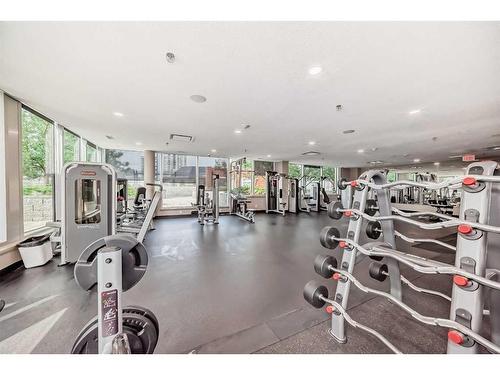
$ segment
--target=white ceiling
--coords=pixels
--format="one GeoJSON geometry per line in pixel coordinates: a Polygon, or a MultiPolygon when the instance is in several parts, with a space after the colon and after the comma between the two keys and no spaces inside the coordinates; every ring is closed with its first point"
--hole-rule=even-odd
{"type": "Polygon", "coordinates": [[[206,154],[217,148],[217,155],[258,157],[285,160],[344,166],[367,166],[369,161],[380,160],[392,165],[407,164],[417,157],[423,162],[447,160],[450,155],[471,151],[483,155],[493,155],[480,149],[500,145],[500,23],[464,22],[460,23],[394,22],[363,23],[357,22],[240,22],[228,23],[174,22],[68,23],[2,22],[0,26],[0,88],[103,147],[171,151],[206,154]],[[196,138],[193,144],[166,144],[171,133],[189,134],[196,138]],[[316,64],[324,68],[321,74],[311,77],[307,70],[316,64]],[[208,101],[200,104],[189,100],[194,93],[206,96],[208,101]],[[321,156],[312,158],[299,155],[308,150],[320,150],[321,156]],[[176,63],[166,63],[166,51],[175,52],[176,63]],[[233,132],[248,123],[252,127],[238,136],[233,132]],[[342,134],[345,129],[356,129],[354,134],[342,134]],[[420,113],[411,116],[408,111],[421,109],[420,113]],[[112,114],[116,111],[125,114],[120,119],[112,114]],[[343,105],[344,111],[336,111],[336,104],[343,105]],[[308,146],[310,140],[317,141],[317,146],[308,146]],[[111,135],[116,139],[108,140],[104,135],[111,135]]]}

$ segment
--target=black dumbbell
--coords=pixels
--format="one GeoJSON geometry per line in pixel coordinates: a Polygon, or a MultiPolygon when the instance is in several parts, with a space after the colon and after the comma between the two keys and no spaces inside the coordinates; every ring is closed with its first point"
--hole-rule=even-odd
{"type": "Polygon", "coordinates": [[[380,222],[376,221],[372,221],[367,224],[366,230],[366,234],[369,238],[374,239],[378,239],[380,236],[382,232],[381,226],[380,222]]]}
{"type": "Polygon", "coordinates": [[[343,209],[342,203],[339,201],[335,202],[330,202],[332,203],[328,204],[327,211],[329,217],[336,220],[340,219],[343,215],[343,213],[339,211],[342,209],[343,209]]]}
{"type": "Polygon", "coordinates": [[[345,178],[340,178],[342,179],[338,180],[337,186],[340,190],[344,190],[346,189],[348,184],[347,183],[347,179],[345,178]]]}
{"type": "Polygon", "coordinates": [[[324,306],[326,302],[321,298],[328,298],[328,289],[314,280],[308,282],[305,286],[303,291],[303,295],[306,301],[310,304],[316,308],[320,308],[324,306]]]}
{"type": "Polygon", "coordinates": [[[330,249],[334,249],[338,246],[338,242],[337,237],[338,239],[340,237],[340,233],[338,229],[334,227],[326,226],[321,230],[320,235],[320,243],[321,243],[323,247],[330,249]]]}
{"type": "Polygon", "coordinates": [[[316,273],[327,279],[331,278],[335,272],[330,268],[337,268],[338,264],[337,259],[331,256],[327,255],[323,255],[319,254],[321,255],[317,255],[314,261],[314,269],[316,273]]]}
{"type": "Polygon", "coordinates": [[[375,215],[378,210],[377,201],[374,199],[368,199],[366,200],[365,213],[371,216],[375,215]]]}
{"type": "Polygon", "coordinates": [[[372,262],[369,267],[369,274],[372,278],[381,282],[382,282],[386,279],[389,274],[388,273],[388,266],[385,264],[377,262],[372,262]]]}

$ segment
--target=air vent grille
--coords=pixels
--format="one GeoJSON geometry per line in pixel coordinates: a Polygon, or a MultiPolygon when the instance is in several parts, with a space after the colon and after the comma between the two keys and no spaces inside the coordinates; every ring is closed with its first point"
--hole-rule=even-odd
{"type": "Polygon", "coordinates": [[[170,140],[173,141],[186,143],[190,143],[194,142],[194,138],[193,136],[178,134],[170,134],[170,140]]]}
{"type": "Polygon", "coordinates": [[[305,152],[300,155],[304,156],[316,156],[320,155],[320,152],[314,151],[307,151],[309,152],[305,152]]]}

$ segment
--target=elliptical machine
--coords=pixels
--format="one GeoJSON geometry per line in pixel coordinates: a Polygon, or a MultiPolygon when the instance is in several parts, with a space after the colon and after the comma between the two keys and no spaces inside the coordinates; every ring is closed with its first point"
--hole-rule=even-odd
{"type": "Polygon", "coordinates": [[[191,204],[197,209],[198,217],[198,222],[203,226],[206,222],[210,222],[214,224],[219,224],[219,175],[217,174],[212,175],[213,190],[212,195],[212,199],[210,199],[209,193],[205,191],[205,185],[199,185],[197,191],[197,197],[196,204],[191,204]]]}

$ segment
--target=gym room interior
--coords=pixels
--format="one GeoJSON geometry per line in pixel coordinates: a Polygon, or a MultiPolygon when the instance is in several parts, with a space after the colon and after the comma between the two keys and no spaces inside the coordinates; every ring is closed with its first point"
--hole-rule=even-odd
{"type": "Polygon", "coordinates": [[[0,354],[484,354],[500,352],[500,22],[221,21],[92,21],[86,22],[0,21],[0,354]]]}

